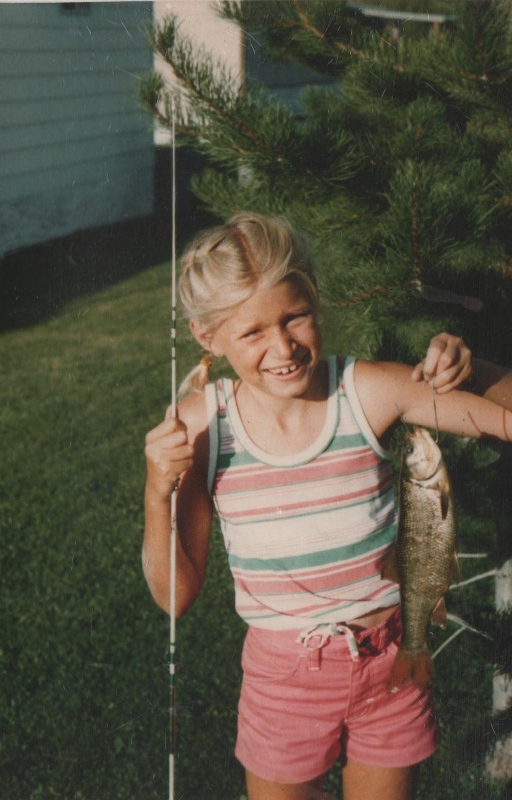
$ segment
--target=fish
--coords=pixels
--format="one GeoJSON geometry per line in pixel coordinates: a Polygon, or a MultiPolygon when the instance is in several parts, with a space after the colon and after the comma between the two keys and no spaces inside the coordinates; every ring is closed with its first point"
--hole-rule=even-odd
{"type": "Polygon", "coordinates": [[[403,633],[401,642],[387,680],[388,691],[394,694],[411,681],[422,691],[432,682],[432,664],[427,645],[429,623],[446,627],[446,608],[444,596],[448,590],[453,577],[458,575],[456,548],[456,523],[452,490],[449,476],[440,448],[426,429],[416,426],[411,430],[407,429],[402,454],[398,494],[398,523],[396,540],[382,571],[382,576],[399,584],[403,633]]]}

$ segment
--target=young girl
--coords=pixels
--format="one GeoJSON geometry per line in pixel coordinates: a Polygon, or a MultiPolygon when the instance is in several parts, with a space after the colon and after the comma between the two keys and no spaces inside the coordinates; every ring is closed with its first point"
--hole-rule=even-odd
{"type": "Polygon", "coordinates": [[[466,436],[490,435],[507,440],[512,436],[512,414],[500,406],[512,398],[511,380],[504,370],[476,362],[474,373],[488,399],[451,389],[471,374],[471,357],[461,340],[443,334],[433,340],[425,360],[415,370],[397,363],[371,363],[347,357],[321,359],[322,340],[317,324],[319,301],[310,257],[303,242],[283,220],[241,213],[222,226],[198,236],[183,258],[180,291],[193,334],[206,353],[200,365],[186,380],[187,395],[174,418],[169,408],[165,421],[147,435],[146,526],[143,553],[144,572],[156,602],[168,611],[170,494],[178,481],[176,592],[178,615],[186,611],[198,596],[205,578],[210,528],[214,507],[219,515],[235,586],[236,610],[249,625],[242,658],[244,677],[241,693],[236,754],[246,770],[249,800],[291,800],[320,797],[323,774],[343,755],[343,796],[345,800],[407,800],[413,797],[415,766],[435,750],[438,737],[430,693],[411,684],[389,694],[385,684],[400,638],[399,587],[381,578],[381,565],[394,539],[396,522],[388,439],[400,415],[409,422],[466,436]],[[224,355],[238,377],[207,385],[210,358],[224,355]],[[435,380],[437,410],[422,379],[435,380]]]}

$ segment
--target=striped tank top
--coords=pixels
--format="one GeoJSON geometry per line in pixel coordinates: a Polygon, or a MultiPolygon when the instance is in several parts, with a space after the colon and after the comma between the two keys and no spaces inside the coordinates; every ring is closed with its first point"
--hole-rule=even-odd
{"type": "Polygon", "coordinates": [[[398,586],[380,577],[383,560],[395,538],[396,528],[396,505],[392,483],[391,454],[381,447],[367,422],[355,391],[353,378],[354,358],[329,357],[329,392],[325,425],[318,439],[304,451],[284,456],[269,454],[257,447],[247,435],[238,412],[231,378],[206,386],[210,441],[209,487],[219,518],[234,582],[236,611],[249,625],[272,630],[299,629],[323,623],[347,622],[399,602],[398,586]]]}

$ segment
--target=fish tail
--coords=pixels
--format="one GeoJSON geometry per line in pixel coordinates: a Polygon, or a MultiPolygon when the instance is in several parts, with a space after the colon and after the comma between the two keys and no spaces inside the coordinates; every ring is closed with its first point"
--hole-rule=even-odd
{"type": "Polygon", "coordinates": [[[411,681],[419,690],[424,691],[432,683],[432,662],[430,656],[426,650],[419,653],[412,653],[404,649],[399,648],[389,674],[387,681],[387,689],[390,694],[394,694],[407,685],[411,681]]]}

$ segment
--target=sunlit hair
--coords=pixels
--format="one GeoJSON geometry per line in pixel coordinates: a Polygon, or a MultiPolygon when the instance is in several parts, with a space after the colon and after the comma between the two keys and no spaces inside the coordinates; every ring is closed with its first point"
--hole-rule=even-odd
{"type": "MultiPolygon", "coordinates": [[[[225,224],[202,232],[191,243],[181,259],[182,270],[179,285],[180,298],[186,315],[205,332],[212,332],[230,316],[234,308],[251,297],[256,289],[269,289],[285,279],[293,276],[309,300],[316,316],[319,304],[311,256],[305,240],[295,232],[284,218],[269,217],[253,213],[238,213],[225,224]]],[[[209,379],[210,358],[203,358],[200,364],[184,379],[178,394],[182,397],[194,390],[202,389],[209,379]]]]}

